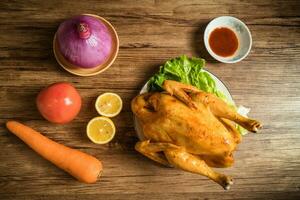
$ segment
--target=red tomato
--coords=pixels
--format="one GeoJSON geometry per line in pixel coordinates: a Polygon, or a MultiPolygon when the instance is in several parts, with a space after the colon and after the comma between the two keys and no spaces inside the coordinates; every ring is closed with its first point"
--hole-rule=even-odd
{"type": "Polygon", "coordinates": [[[77,90],[69,83],[63,82],[58,82],[60,83],[55,83],[40,91],[36,100],[37,106],[39,111],[44,118],[51,122],[61,124],[69,122],[74,119],[79,112],[81,107],[81,98],[77,90]]]}

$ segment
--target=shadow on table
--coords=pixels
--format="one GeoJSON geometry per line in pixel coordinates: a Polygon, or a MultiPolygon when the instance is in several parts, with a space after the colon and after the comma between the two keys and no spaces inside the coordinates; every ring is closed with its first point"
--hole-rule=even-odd
{"type": "Polygon", "coordinates": [[[196,25],[197,27],[193,33],[192,37],[191,46],[196,55],[206,60],[206,62],[214,63],[218,63],[217,62],[208,52],[205,47],[204,40],[204,32],[206,27],[209,22],[201,22],[196,25]]]}
{"type": "Polygon", "coordinates": [[[145,79],[138,84],[137,86],[139,89],[143,89],[142,88],[153,75],[159,71],[160,66],[162,66],[163,65],[165,61],[160,62],[162,63],[157,63],[149,65],[148,65],[145,67],[144,68],[145,76],[144,74],[145,79]]]}
{"type": "Polygon", "coordinates": [[[29,66],[26,67],[30,70],[30,68],[38,73],[40,71],[46,72],[51,71],[55,71],[59,70],[61,72],[68,73],[60,67],[55,58],[53,51],[53,39],[57,29],[59,25],[63,19],[55,19],[57,20],[41,21],[31,21],[30,24],[34,24],[34,26],[30,25],[27,26],[17,27],[17,31],[19,29],[20,32],[24,32],[23,34],[25,46],[24,48],[15,48],[15,54],[17,55],[15,59],[25,59],[22,57],[26,57],[26,61],[32,61],[29,66]]]}

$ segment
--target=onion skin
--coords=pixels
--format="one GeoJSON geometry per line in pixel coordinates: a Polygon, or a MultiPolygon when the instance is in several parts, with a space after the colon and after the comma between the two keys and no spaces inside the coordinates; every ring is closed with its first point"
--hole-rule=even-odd
{"type": "Polygon", "coordinates": [[[64,56],[64,58],[72,64],[79,67],[84,68],[93,68],[98,66],[104,63],[110,55],[112,47],[112,39],[111,34],[108,28],[98,19],[94,17],[85,15],[80,15],[65,21],[61,23],[56,34],[60,53],[64,56]]]}

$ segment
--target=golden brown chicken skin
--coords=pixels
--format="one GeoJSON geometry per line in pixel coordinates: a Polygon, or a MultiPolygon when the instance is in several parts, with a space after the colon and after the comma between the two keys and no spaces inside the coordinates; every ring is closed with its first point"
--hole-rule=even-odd
{"type": "Polygon", "coordinates": [[[233,163],[233,152],[240,141],[241,137],[235,126],[235,122],[250,131],[255,132],[262,126],[258,121],[247,118],[240,115],[223,101],[214,95],[201,91],[194,87],[174,81],[166,80],[163,85],[165,92],[146,93],[135,97],[132,101],[132,111],[137,117],[141,125],[146,140],[138,142],[135,147],[137,151],[155,161],[168,166],[173,166],[191,172],[206,176],[218,183],[227,190],[233,182],[230,177],[213,171],[210,167],[230,167],[233,163]]]}

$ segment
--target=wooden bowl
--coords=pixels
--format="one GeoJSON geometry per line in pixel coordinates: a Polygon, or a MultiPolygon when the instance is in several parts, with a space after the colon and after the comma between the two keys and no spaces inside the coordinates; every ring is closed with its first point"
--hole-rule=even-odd
{"type": "Polygon", "coordinates": [[[66,60],[59,50],[59,46],[58,42],[56,38],[56,33],[53,40],[53,49],[55,57],[57,61],[60,65],[63,68],[67,71],[75,75],[82,76],[91,76],[99,74],[107,69],[112,65],[116,58],[118,53],[119,47],[119,39],[116,31],[114,28],[108,21],[101,17],[96,15],[90,14],[82,14],[84,15],[91,16],[96,18],[100,20],[109,30],[111,34],[112,38],[112,47],[110,55],[105,61],[105,62],[98,66],[91,68],[82,68],[75,65],[66,60]]]}

